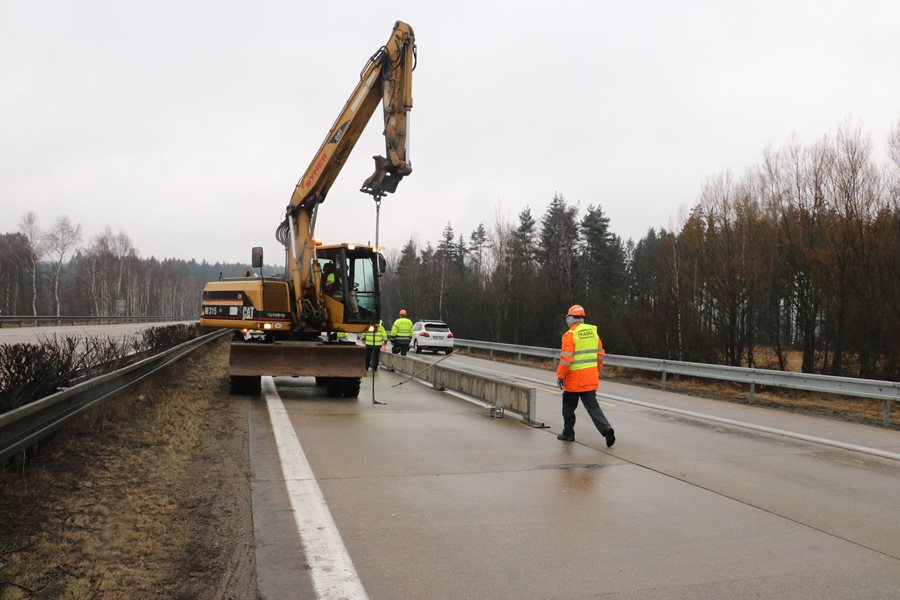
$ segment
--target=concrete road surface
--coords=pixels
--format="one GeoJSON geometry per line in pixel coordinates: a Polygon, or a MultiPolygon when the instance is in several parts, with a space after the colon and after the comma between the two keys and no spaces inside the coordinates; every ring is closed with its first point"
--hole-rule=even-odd
{"type": "Polygon", "coordinates": [[[649,408],[648,403],[730,418],[895,453],[900,452],[900,432],[603,382],[602,407],[617,431],[618,442],[610,450],[579,407],[575,443],[559,442],[559,398],[552,373],[454,355],[445,361],[474,370],[503,371],[537,387],[539,416],[550,428],[533,429],[512,416],[491,419],[483,407],[413,381],[392,388],[406,377],[382,371],[375,377],[376,406],[370,400],[372,378],[364,380],[360,399],[330,399],[307,378],[277,378],[274,391],[253,402],[251,446],[259,592],[263,598],[484,598],[735,599],[746,598],[900,599],[900,461],[649,408]],[[295,442],[310,471],[297,468],[287,449],[295,442]],[[272,427],[283,420],[278,441],[272,427]]]}
{"type": "Polygon", "coordinates": [[[144,329],[151,327],[191,323],[191,321],[174,321],[172,322],[157,322],[99,325],[76,325],[9,328],[0,328],[0,344],[33,343],[56,336],[63,337],[67,336],[80,337],[99,336],[117,338],[127,337],[144,329]]]}

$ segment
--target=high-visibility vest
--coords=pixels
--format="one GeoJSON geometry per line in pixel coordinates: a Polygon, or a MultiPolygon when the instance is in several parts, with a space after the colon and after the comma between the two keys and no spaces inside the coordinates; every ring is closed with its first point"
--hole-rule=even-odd
{"type": "Polygon", "coordinates": [[[394,337],[412,337],[412,332],[413,324],[411,320],[405,317],[399,317],[393,324],[391,334],[394,337]]]}
{"type": "Polygon", "coordinates": [[[370,326],[363,336],[365,345],[370,346],[381,346],[384,342],[386,338],[386,331],[381,321],[380,320],[377,326],[370,326]]]}
{"type": "Polygon", "coordinates": [[[602,366],[603,358],[605,354],[596,326],[580,323],[564,333],[557,374],[557,378],[564,380],[564,390],[569,391],[586,391],[599,388],[599,371],[602,366]]]}
{"type": "Polygon", "coordinates": [[[569,368],[570,372],[588,368],[596,368],[597,364],[597,360],[599,339],[596,326],[581,323],[572,332],[575,345],[574,355],[569,368]]]}

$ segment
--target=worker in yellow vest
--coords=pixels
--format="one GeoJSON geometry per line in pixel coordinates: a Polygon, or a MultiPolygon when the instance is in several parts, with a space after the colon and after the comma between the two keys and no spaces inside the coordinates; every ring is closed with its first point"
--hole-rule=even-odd
{"type": "Polygon", "coordinates": [[[567,312],[566,321],[569,328],[562,337],[562,345],[557,372],[557,380],[559,387],[563,390],[562,401],[563,429],[557,437],[563,441],[574,441],[575,410],[580,399],[598,431],[604,436],[608,448],[615,443],[615,433],[596,400],[596,392],[599,387],[599,374],[602,368],[605,352],[596,326],[584,324],[585,312],[581,305],[572,305],[567,312]]]}
{"type": "Polygon", "coordinates": [[[392,354],[399,354],[406,356],[409,349],[412,337],[413,324],[411,320],[407,318],[407,312],[404,308],[399,311],[399,316],[393,323],[391,332],[392,354]]]}
{"type": "Polygon", "coordinates": [[[363,335],[365,346],[365,357],[367,370],[377,371],[379,363],[381,348],[387,337],[386,331],[381,320],[376,324],[371,324],[363,335]]]}

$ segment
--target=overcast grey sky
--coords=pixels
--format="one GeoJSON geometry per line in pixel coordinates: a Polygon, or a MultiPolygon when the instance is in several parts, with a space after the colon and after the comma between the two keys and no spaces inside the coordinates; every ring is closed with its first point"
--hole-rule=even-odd
{"type": "MultiPolygon", "coordinates": [[[[32,208],[45,228],[62,214],[81,224],[87,241],[108,226],[130,236],[140,255],[247,262],[253,245],[264,245],[269,263],[281,263],[282,251],[273,234],[294,187],[356,83],[366,59],[387,40],[395,20],[406,20],[416,32],[419,62],[414,76],[411,145],[413,172],[382,205],[381,243],[391,249],[414,237],[420,242],[437,241],[447,221],[467,237],[480,221],[489,224],[498,212],[513,221],[527,204],[538,219],[556,191],[582,206],[601,204],[618,236],[639,239],[649,227],[677,227],[679,215],[696,202],[704,180],[727,169],[739,174],[757,162],[765,146],[783,147],[794,134],[804,144],[831,133],[849,116],[857,120],[881,157],[889,129],[900,119],[900,3],[895,0],[820,2],[522,2],[457,1],[453,3],[232,1],[154,2],[0,0],[0,232],[14,232],[23,213],[32,208]]],[[[374,205],[358,188],[373,169],[372,155],[385,153],[378,110],[321,209],[317,232],[328,242],[374,240],[374,205]]]]}

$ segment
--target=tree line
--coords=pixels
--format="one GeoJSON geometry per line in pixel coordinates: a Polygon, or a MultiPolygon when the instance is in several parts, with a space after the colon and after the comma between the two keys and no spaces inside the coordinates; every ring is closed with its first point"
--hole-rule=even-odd
{"type": "Polygon", "coordinates": [[[795,355],[803,372],[898,380],[900,372],[900,122],[888,140],[888,164],[876,164],[871,140],[849,121],[811,146],[793,142],[783,148],[765,150],[759,163],[737,178],[726,171],[706,181],[698,201],[675,231],[650,229],[640,241],[624,241],[610,230],[610,221],[598,203],[582,209],[557,192],[541,215],[523,209],[515,223],[497,214],[487,228],[483,223],[467,236],[456,233],[449,222],[435,245],[411,240],[388,261],[393,267],[384,278],[384,305],[388,323],[404,307],[414,319],[444,319],[458,337],[554,347],[565,329],[563,318],[568,305],[583,304],[590,322],[597,324],[609,353],[785,370],[795,355]]]}
{"type": "Polygon", "coordinates": [[[0,235],[0,315],[106,316],[166,316],[185,318],[198,317],[201,292],[205,283],[223,276],[241,276],[246,268],[245,264],[197,262],[193,260],[140,258],[129,237],[124,232],[114,233],[109,227],[82,246],[82,228],[63,215],[48,229],[41,228],[33,212],[27,212],[20,221],[18,231],[0,235]]]}
{"type": "MultiPolygon", "coordinates": [[[[564,329],[563,314],[570,304],[583,304],[590,322],[597,324],[609,353],[785,370],[796,356],[802,371],[898,380],[900,368],[900,122],[889,137],[887,164],[877,165],[870,140],[851,122],[809,146],[794,142],[781,149],[765,149],[759,162],[737,178],[727,171],[709,179],[677,230],[651,229],[637,242],[616,236],[599,202],[582,208],[557,192],[540,215],[526,207],[514,222],[498,212],[465,237],[448,223],[436,244],[410,241],[391,255],[383,283],[383,311],[387,325],[402,307],[415,319],[446,319],[457,336],[527,345],[556,346],[564,329]]],[[[139,257],[128,236],[108,229],[83,244],[81,228],[63,216],[45,230],[30,211],[23,216],[16,232],[0,234],[0,310],[4,315],[197,316],[202,287],[206,281],[243,274],[246,265],[139,257]]]]}

